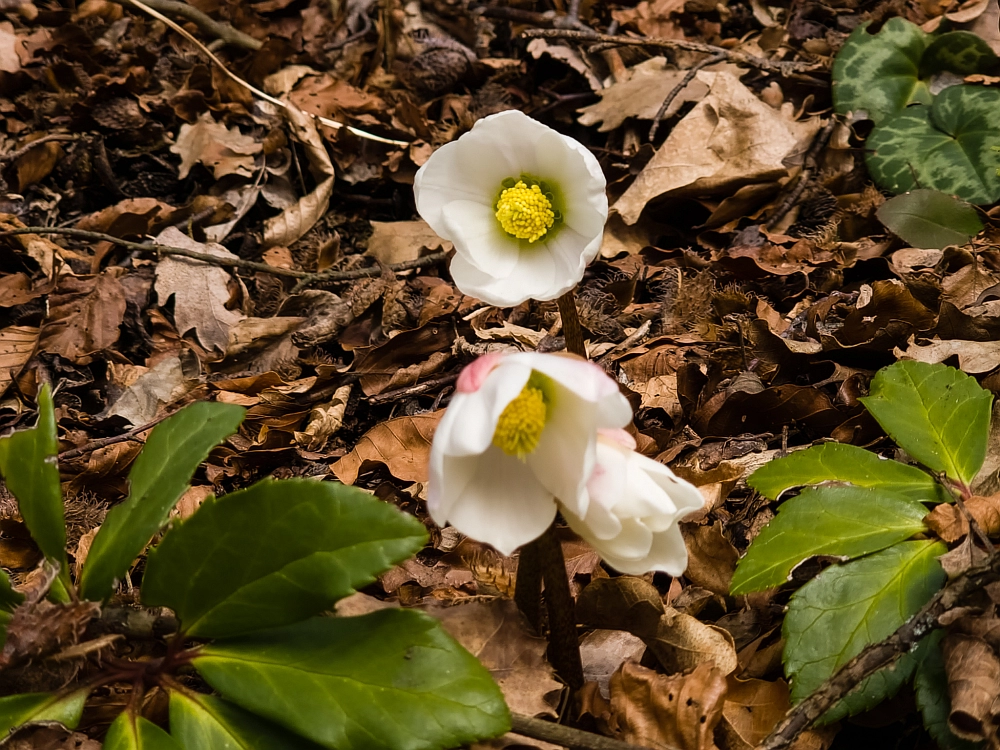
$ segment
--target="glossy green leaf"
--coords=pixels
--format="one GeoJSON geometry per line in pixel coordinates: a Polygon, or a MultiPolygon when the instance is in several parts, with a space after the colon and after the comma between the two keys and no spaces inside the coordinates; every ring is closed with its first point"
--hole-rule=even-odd
{"type": "Polygon", "coordinates": [[[9,577],[5,571],[0,570],[0,609],[11,613],[18,605],[24,601],[24,595],[18,592],[13,589],[9,577]]]}
{"type": "Polygon", "coordinates": [[[827,568],[792,596],[783,626],[785,672],[792,682],[791,696],[794,703],[803,700],[866,646],[886,638],[915,613],[938,591],[945,581],[945,574],[936,558],[948,551],[944,544],[931,541],[906,541],[862,559],[827,568]]]}
{"type": "Polygon", "coordinates": [[[951,702],[948,690],[948,682],[940,643],[944,635],[944,630],[936,630],[922,640],[918,648],[921,652],[914,679],[914,691],[917,705],[921,712],[925,728],[942,750],[974,750],[984,745],[959,738],[953,734],[948,725],[948,716],[951,710],[951,702]]]}
{"type": "Polygon", "coordinates": [[[130,473],[130,495],[124,502],[111,509],[94,540],[85,564],[80,583],[81,597],[91,600],[102,600],[113,592],[116,579],[121,577],[167,520],[170,510],[186,489],[193,473],[213,448],[237,429],[246,411],[241,407],[223,403],[201,402],[187,406],[154,428],[130,473]]]}
{"type": "Polygon", "coordinates": [[[820,555],[854,558],[883,549],[926,529],[923,520],[928,510],[918,501],[876,489],[841,485],[810,488],[779,506],[777,515],[757,536],[738,565],[732,580],[731,590],[734,595],[770,588],[785,583],[794,567],[811,556],[820,555]]]}
{"type": "Polygon", "coordinates": [[[994,115],[1000,106],[1000,90],[961,85],[948,88],[938,95],[931,106],[914,106],[887,118],[875,128],[866,143],[866,162],[873,179],[883,188],[897,194],[921,188],[938,190],[974,204],[990,204],[1000,199],[1000,177],[997,173],[998,159],[992,147],[1000,142],[1000,120],[994,115]]]}
{"type": "Polygon", "coordinates": [[[984,228],[975,207],[936,190],[918,189],[890,199],[877,209],[877,217],[886,227],[913,247],[936,249],[942,249],[950,245],[965,245],[984,228]]]}
{"type": "Polygon", "coordinates": [[[864,111],[877,123],[915,102],[930,103],[933,98],[926,82],[919,77],[920,62],[929,40],[929,36],[917,26],[901,18],[890,18],[876,35],[867,31],[867,23],[855,29],[836,56],[832,71],[833,82],[832,93],[835,109],[842,114],[864,111]]]}
{"type": "Polygon", "coordinates": [[[832,442],[793,452],[784,457],[770,461],[755,471],[747,480],[749,485],[766,497],[776,500],[786,489],[830,481],[842,481],[861,487],[877,488],[923,502],[943,502],[951,499],[947,491],[927,473],[915,467],[887,459],[857,446],[832,442]]]}
{"type": "Polygon", "coordinates": [[[12,729],[25,724],[39,722],[59,722],[71,729],[75,728],[79,722],[85,702],[89,693],[89,689],[81,689],[68,693],[59,694],[51,693],[41,693],[19,694],[0,698],[0,737],[6,736],[12,729]]]}
{"type": "Polygon", "coordinates": [[[58,445],[55,416],[50,387],[44,384],[38,396],[38,421],[34,428],[17,432],[0,440],[0,470],[9,491],[17,498],[20,512],[29,531],[45,557],[59,564],[63,573],[67,570],[65,522],[59,472],[57,463],[58,445]]]}
{"type": "Polygon", "coordinates": [[[877,671],[865,679],[855,688],[817,721],[817,725],[826,725],[871,710],[882,702],[896,695],[901,688],[912,678],[917,662],[912,654],[905,654],[890,665],[877,671]]]}
{"type": "Polygon", "coordinates": [[[900,361],[879,371],[872,382],[869,396],[860,399],[886,432],[915,459],[935,472],[942,472],[951,478],[967,484],[975,477],[985,459],[993,396],[972,378],[959,370],[945,365],[910,361],[900,361]]]}
{"type": "Polygon", "coordinates": [[[183,750],[317,750],[321,747],[307,740],[217,697],[200,694],[170,692],[170,734],[176,739],[183,750]]]}
{"type": "Polygon", "coordinates": [[[976,34],[966,31],[952,31],[932,38],[920,59],[920,76],[925,79],[939,72],[947,71],[960,75],[966,75],[988,71],[996,66],[997,57],[987,42],[976,34]]]}
{"type": "Polygon", "coordinates": [[[157,725],[141,717],[136,717],[128,712],[122,712],[110,726],[103,744],[103,750],[181,750],[180,746],[173,737],[157,725]]]}
{"type": "Polygon", "coordinates": [[[429,617],[413,610],[387,609],[352,618],[314,618],[304,622],[235,639],[219,640],[203,647],[193,663],[207,683],[231,701],[325,747],[340,750],[426,750],[455,747],[502,734],[510,729],[510,715],[498,688],[487,670],[429,617]]]}
{"type": "Polygon", "coordinates": [[[150,606],[167,606],[174,610],[187,634],[200,637],[226,637],[300,621],[331,608],[335,602],[423,548],[428,535],[420,521],[357,489],[332,482],[294,479],[282,481],[265,480],[245,490],[206,501],[190,519],[169,531],[159,545],[149,553],[142,588],[143,602],[150,606]]]}

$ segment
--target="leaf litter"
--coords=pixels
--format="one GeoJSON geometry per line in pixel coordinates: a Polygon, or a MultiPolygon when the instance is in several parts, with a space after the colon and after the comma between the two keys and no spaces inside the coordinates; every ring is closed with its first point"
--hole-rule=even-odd
{"type": "MultiPolygon", "coordinates": [[[[886,199],[865,171],[862,135],[831,113],[830,70],[834,54],[858,24],[900,16],[930,32],[943,23],[970,30],[1000,49],[993,3],[711,3],[673,0],[609,3],[330,3],[308,0],[202,6],[189,29],[233,71],[273,97],[353,129],[337,128],[261,99],[222,72],[190,39],[131,7],[91,0],[72,12],[16,2],[0,24],[1,228],[73,227],[94,237],[33,233],[0,237],[0,426],[7,431],[34,423],[34,399],[45,381],[54,384],[70,539],[77,570],[106,511],[127,497],[126,477],[150,426],[191,401],[212,399],[248,408],[244,425],[205,461],[178,512],[188,516],[206,496],[242,489],[264,476],[334,478],[363,488],[425,521],[432,540],[422,552],[365,589],[362,609],[401,605],[428,609],[493,672],[513,708],[649,747],[736,750],[758,746],[791,705],[781,663],[783,609],[792,590],[823,567],[804,565],[784,587],[745,596],[728,595],[736,558],[774,515],[775,505],[746,486],[746,476],[773,456],[831,439],[883,452],[891,445],[860,402],[875,371],[899,358],[958,365],[991,391],[1000,392],[1000,269],[994,207],[979,211],[986,229],[969,241],[940,248],[912,248],[878,220],[886,199]],[[452,248],[415,215],[413,175],[435,149],[455,139],[480,117],[515,107],[585,142],[602,162],[613,208],[600,253],[577,292],[589,355],[613,376],[633,403],[637,447],[699,486],[709,503],[681,526],[692,557],[685,576],[621,577],[567,531],[562,540],[576,601],[588,685],[573,704],[545,658],[544,643],[511,604],[517,561],[432,524],[426,513],[426,463],[433,431],[463,365],[487,351],[558,351],[566,346],[555,302],[494,309],[456,289],[443,262],[452,248]],[[581,29],[627,36],[627,42],[594,48],[581,29]],[[221,262],[157,251],[149,240],[221,262]]],[[[941,720],[961,739],[996,741],[1000,671],[996,591],[989,589],[978,610],[952,622],[941,650],[950,703],[941,720]]],[[[82,639],[89,613],[28,597],[0,655],[10,690],[41,689],[86,671],[89,656],[58,657],[82,639]]],[[[823,749],[853,741],[890,743],[920,727],[915,704],[928,698],[918,687],[863,715],[801,734],[794,747],[823,749]]],[[[37,587],[39,555],[7,491],[0,496],[0,563],[26,593],[37,587]]],[[[101,737],[123,696],[106,690],[72,739],[49,726],[22,729],[10,746],[88,747],[101,737]]],[[[994,439],[967,510],[987,534],[1000,535],[999,445],[994,439]]],[[[942,504],[928,518],[929,531],[955,546],[946,568],[959,572],[977,560],[966,517],[942,504]]],[[[142,561],[115,594],[133,603],[142,561]]],[[[553,747],[513,734],[491,746],[553,747]]]]}

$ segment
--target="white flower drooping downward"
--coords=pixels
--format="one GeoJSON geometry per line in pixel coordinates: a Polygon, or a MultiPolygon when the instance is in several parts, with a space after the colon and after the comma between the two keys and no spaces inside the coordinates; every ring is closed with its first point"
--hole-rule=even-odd
{"type": "Polygon", "coordinates": [[[582,278],[586,267],[599,251],[608,210],[604,176],[596,159],[582,144],[513,109],[483,118],[468,133],[438,149],[418,171],[413,184],[417,210],[435,232],[455,245],[456,253],[449,268],[456,285],[464,293],[496,306],[514,306],[528,299],[553,300],[572,289],[582,278]]]}
{"type": "Polygon", "coordinates": [[[471,363],[460,375],[455,394],[435,433],[430,458],[428,505],[433,520],[442,527],[449,522],[461,532],[506,554],[542,535],[556,517],[556,498],[580,517],[586,517],[590,500],[586,485],[595,464],[598,428],[623,428],[631,419],[631,408],[613,380],[597,365],[572,357],[528,352],[508,355],[486,355],[471,363]]]}
{"type": "Polygon", "coordinates": [[[601,431],[597,443],[596,464],[587,485],[589,497],[586,514],[579,515],[564,507],[563,514],[572,529],[598,551],[607,563],[622,573],[638,575],[651,571],[662,571],[679,577],[687,567],[687,551],[677,522],[685,516],[703,507],[704,499],[698,489],[688,482],[675,476],[669,468],[634,451],[635,441],[623,430],[601,431]]]}

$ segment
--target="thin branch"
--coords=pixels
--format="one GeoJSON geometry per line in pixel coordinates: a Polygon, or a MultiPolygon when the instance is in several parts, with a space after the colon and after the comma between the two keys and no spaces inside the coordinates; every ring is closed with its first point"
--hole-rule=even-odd
{"type": "Polygon", "coordinates": [[[0,156],[0,163],[6,163],[15,161],[23,156],[38,146],[55,141],[69,141],[78,140],[84,136],[76,134],[65,134],[57,133],[47,135],[27,143],[23,146],[12,152],[0,156]]]}
{"type": "Polygon", "coordinates": [[[767,221],[766,226],[769,230],[774,228],[788,213],[801,197],[812,178],[817,168],[819,155],[826,146],[837,123],[832,117],[827,124],[819,130],[803,160],[803,168],[793,189],[782,201],[767,221]]]}
{"type": "Polygon", "coordinates": [[[81,447],[61,452],[58,456],[58,461],[68,461],[107,446],[131,440],[138,440],[137,436],[151,429],[168,417],[173,415],[168,413],[152,421],[128,431],[120,435],[103,438],[92,441],[81,447]]]}
{"type": "Polygon", "coordinates": [[[454,382],[458,377],[458,373],[450,373],[426,380],[422,382],[367,397],[366,401],[370,404],[375,405],[387,403],[423,394],[454,382]]]}
{"type": "Polygon", "coordinates": [[[604,45],[635,46],[665,49],[679,49],[716,55],[724,55],[724,58],[736,64],[741,64],[780,74],[786,77],[796,73],[805,73],[823,68],[822,63],[808,63],[788,61],[775,61],[734,50],[687,40],[622,36],[562,29],[531,29],[523,32],[521,37],[530,38],[559,38],[587,42],[596,42],[604,45]]]}
{"type": "Polygon", "coordinates": [[[648,138],[650,142],[654,141],[658,128],[670,105],[680,93],[694,78],[699,71],[706,67],[722,61],[726,59],[726,53],[719,53],[702,60],[691,67],[683,78],[667,95],[653,119],[648,138]]]}
{"type": "Polygon", "coordinates": [[[922,638],[935,629],[942,627],[941,618],[971,594],[1000,579],[1000,555],[992,555],[987,563],[971,568],[947,584],[913,617],[897,629],[888,639],[869,645],[808,697],[791,709],[767,738],[759,745],[757,750],[784,750],[792,745],[796,738],[868,676],[891,663],[901,655],[910,651],[922,638]]]}
{"type": "MultiPolygon", "coordinates": [[[[580,750],[652,750],[646,746],[635,745],[611,738],[520,714],[512,713],[512,733],[566,747],[571,747],[580,750]]],[[[661,750],[667,746],[660,744],[661,750]]]]}
{"type": "MultiPolygon", "coordinates": [[[[175,0],[144,0],[144,4],[160,12],[182,17],[191,21],[207,34],[215,37],[226,43],[252,51],[260,50],[264,43],[240,31],[229,24],[216,21],[198,9],[186,3],[175,0]]],[[[129,0],[114,0],[123,4],[134,4],[129,0]]]]}
{"type": "MultiPolygon", "coordinates": [[[[313,284],[357,279],[381,275],[381,268],[377,266],[339,271],[308,272],[282,268],[259,262],[217,256],[182,248],[152,243],[141,243],[122,239],[109,234],[64,227],[25,227],[0,232],[0,236],[34,234],[52,234],[72,237],[89,241],[106,241],[137,252],[151,253],[184,257],[222,267],[240,268],[245,270],[301,279],[295,291],[313,284]]],[[[396,272],[434,265],[446,259],[448,253],[438,252],[407,261],[389,265],[389,269],[396,272]]]]}

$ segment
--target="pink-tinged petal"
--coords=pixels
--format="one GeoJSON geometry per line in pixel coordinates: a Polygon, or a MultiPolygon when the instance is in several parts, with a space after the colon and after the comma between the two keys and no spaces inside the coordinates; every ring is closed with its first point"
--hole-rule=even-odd
{"type": "Polygon", "coordinates": [[[531,374],[531,369],[506,357],[489,373],[479,389],[471,393],[456,393],[437,427],[432,445],[432,452],[437,449],[449,456],[481,455],[491,445],[499,418],[504,409],[523,389],[531,374]]]}
{"type": "Polygon", "coordinates": [[[635,438],[625,430],[620,428],[600,428],[598,431],[598,441],[608,443],[621,448],[627,451],[634,451],[637,446],[635,438]]]}
{"type": "Polygon", "coordinates": [[[450,507],[447,520],[461,532],[474,539],[491,545],[505,555],[510,555],[519,547],[541,536],[556,517],[556,504],[550,493],[540,484],[534,474],[526,464],[492,446],[486,453],[474,459],[474,469],[460,496],[450,507]]]}
{"type": "Polygon", "coordinates": [[[487,377],[499,364],[503,357],[500,353],[490,352],[479,357],[464,368],[461,372],[456,384],[456,392],[461,393],[472,393],[477,391],[481,388],[487,377]]]}
{"type": "Polygon", "coordinates": [[[443,221],[457,253],[467,258],[469,262],[484,273],[496,278],[507,278],[519,263],[520,250],[519,243],[505,236],[497,221],[491,206],[463,200],[449,202],[442,210],[443,221]]]}
{"type": "Polygon", "coordinates": [[[591,506],[595,503],[607,510],[613,509],[618,501],[625,495],[627,476],[627,453],[619,449],[618,445],[605,442],[600,435],[601,430],[596,444],[595,465],[586,486],[590,498],[591,506]]]}

